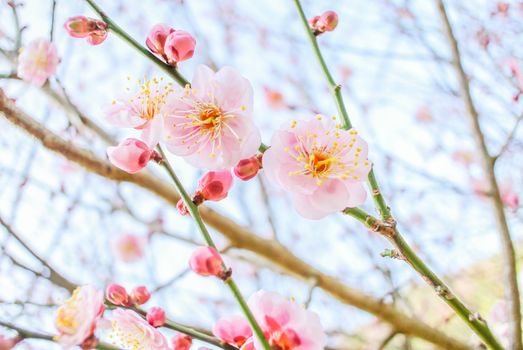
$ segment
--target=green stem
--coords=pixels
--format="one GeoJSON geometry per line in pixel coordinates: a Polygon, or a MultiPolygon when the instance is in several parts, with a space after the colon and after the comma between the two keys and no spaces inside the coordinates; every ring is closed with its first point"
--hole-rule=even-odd
{"type": "MultiPolygon", "coordinates": [[[[90,6],[102,19],[114,33],[154,63],[175,80],[180,86],[184,87],[190,84],[188,80],[180,74],[176,68],[166,63],[153,54],[148,49],[141,45],[124,30],[119,26],[92,0],[85,0],[90,6]]],[[[258,150],[262,153],[269,148],[268,146],[262,143],[258,150]]]]}
{"type": "Polygon", "coordinates": [[[299,0],[294,0],[295,5],[305,30],[314,52],[316,58],[321,68],[329,86],[335,98],[338,111],[342,119],[343,125],[345,129],[350,129],[352,125],[343,100],[341,93],[341,85],[337,84],[334,80],[328,68],[319,48],[316,38],[309,25],[305,14],[299,0]]]}
{"type": "Polygon", "coordinates": [[[395,226],[385,222],[383,222],[367,213],[363,210],[358,208],[349,208],[344,210],[344,213],[355,218],[371,230],[379,233],[388,239],[394,246],[399,253],[396,257],[405,261],[420,274],[423,278],[435,291],[454,311],[483,341],[490,349],[502,350],[503,348],[493,334],[484,320],[477,314],[469,310],[465,305],[436,274],[426,265],[412,249],[402,236],[395,226]]]}
{"type": "MultiPolygon", "coordinates": [[[[237,350],[237,348],[221,341],[217,338],[213,336],[176,322],[170,320],[166,320],[165,324],[161,327],[163,327],[191,336],[191,337],[205,342],[216,346],[226,350],[237,350]]],[[[117,308],[122,308],[132,310],[140,315],[145,318],[147,313],[142,309],[134,307],[126,307],[115,305],[106,300],[106,304],[110,309],[117,308]]]]}
{"type": "MultiPolygon", "coordinates": [[[[0,321],[0,326],[13,330],[17,332],[20,338],[25,339],[36,339],[45,340],[49,341],[54,342],[55,340],[54,336],[33,331],[28,330],[12,324],[7,322],[0,321]]],[[[103,350],[119,350],[119,349],[108,344],[104,343],[99,343],[96,347],[96,349],[103,350]]]]}
{"type": "MultiPolygon", "coordinates": [[[[348,208],[344,210],[345,214],[351,215],[366,226],[388,238],[391,242],[401,254],[400,256],[409,264],[434,288],[437,293],[468,325],[491,349],[502,349],[502,347],[493,335],[484,320],[481,319],[472,313],[450,290],[421,260],[414,252],[396,229],[395,222],[381,192],[376,178],[372,168],[368,176],[369,187],[371,188],[373,200],[379,212],[383,222],[375,218],[358,208],[348,208]]],[[[299,16],[307,34],[316,58],[318,61],[328,84],[334,93],[334,98],[345,129],[350,129],[352,125],[345,107],[341,93],[341,86],[335,82],[323,58],[315,36],[310,28],[301,4],[299,0],[294,0],[299,16]]]]}
{"type": "MultiPolygon", "coordinates": [[[[332,92],[344,129],[348,129],[352,128],[352,124],[344,103],[344,102],[341,92],[341,85],[337,84],[332,76],[324,59],[318,44],[317,39],[310,27],[303,9],[299,0],[294,0],[296,8],[316,58],[320,66],[324,76],[332,92]]],[[[387,220],[391,219],[390,211],[382,195],[372,168],[368,176],[368,182],[373,194],[373,200],[381,215],[382,219],[387,220]]]]}
{"type": "MultiPolygon", "coordinates": [[[[180,181],[166,157],[166,156],[160,145],[157,148],[163,159],[161,164],[166,170],[172,179],[179,194],[200,232],[206,241],[207,245],[216,249],[216,246],[202,219],[197,206],[195,205],[180,181]]],[[[265,350],[272,350],[260,327],[242,295],[232,277],[230,277],[224,281],[231,291],[234,297],[239,305],[257,337],[261,342],[265,350]]],[[[224,263],[224,271],[228,271],[228,268],[224,263]]]]}
{"type": "Polygon", "coordinates": [[[166,63],[157,57],[147,49],[141,45],[124,30],[119,26],[108,16],[105,13],[93,0],[85,0],[90,6],[101,18],[108,26],[109,29],[111,30],[122,39],[141,53],[174,79],[177,83],[184,87],[190,83],[178,72],[176,68],[166,63]]]}

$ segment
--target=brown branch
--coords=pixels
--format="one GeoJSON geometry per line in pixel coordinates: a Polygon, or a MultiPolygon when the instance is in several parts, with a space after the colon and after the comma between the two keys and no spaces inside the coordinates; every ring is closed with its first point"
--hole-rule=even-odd
{"type": "MultiPolygon", "coordinates": [[[[205,222],[225,236],[232,246],[251,251],[268,260],[290,274],[307,281],[313,279],[317,281],[318,287],[329,293],[341,302],[352,305],[376,316],[389,323],[399,332],[419,337],[435,344],[445,349],[471,349],[465,343],[450,337],[438,330],[434,329],[417,319],[412,318],[375,298],[349,286],[341,282],[335,277],[325,274],[298,258],[293,253],[276,241],[260,238],[246,228],[239,225],[230,219],[202,205],[199,209],[205,222]]],[[[64,140],[31,118],[21,110],[0,90],[0,114],[12,123],[33,136],[47,148],[84,167],[86,170],[112,180],[133,183],[157,195],[173,206],[178,202],[179,196],[172,186],[146,172],[131,175],[120,170],[109,163],[98,158],[90,152],[64,140]]]]}
{"type": "Polygon", "coordinates": [[[486,143],[485,136],[480,125],[479,114],[473,101],[469,81],[464,69],[458,43],[452,29],[443,0],[436,0],[438,9],[443,25],[445,35],[450,47],[452,55],[452,64],[458,79],[461,95],[463,99],[472,130],[482,161],[483,171],[489,183],[491,197],[490,197],[495,215],[495,219],[498,230],[499,238],[501,242],[504,273],[505,294],[509,307],[510,322],[509,333],[510,349],[518,350],[523,349],[521,334],[521,310],[519,289],[517,279],[516,261],[515,250],[506,218],[494,167],[495,163],[494,159],[490,154],[486,143]]]}

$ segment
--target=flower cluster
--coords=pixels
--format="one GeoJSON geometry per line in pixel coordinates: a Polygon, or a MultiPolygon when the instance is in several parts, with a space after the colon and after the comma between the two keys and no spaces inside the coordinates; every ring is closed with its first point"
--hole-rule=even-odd
{"type": "MultiPolygon", "coordinates": [[[[251,296],[248,302],[250,308],[271,348],[275,349],[296,350],[321,350],[325,347],[326,336],[322,328],[318,315],[305,309],[293,301],[288,300],[275,293],[261,290],[251,296]]],[[[255,335],[244,317],[235,315],[220,318],[213,328],[213,334],[226,343],[242,349],[248,349],[263,350],[260,340],[255,335]]]]}

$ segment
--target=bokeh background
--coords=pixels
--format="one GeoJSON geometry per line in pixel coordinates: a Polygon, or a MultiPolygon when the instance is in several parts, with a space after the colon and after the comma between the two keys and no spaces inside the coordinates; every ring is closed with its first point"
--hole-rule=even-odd
{"type": "MultiPolygon", "coordinates": [[[[427,1],[392,0],[302,1],[308,17],[330,10],[338,12],[340,23],[335,31],[322,35],[318,40],[336,81],[340,83],[354,126],[369,143],[370,155],[384,193],[403,233],[423,259],[454,288],[473,310],[477,310],[503,335],[503,318],[491,313],[503,297],[499,241],[485,188],[480,160],[450,61],[450,52],[434,2],[427,1]]],[[[202,278],[187,270],[187,260],[194,247],[202,241],[193,224],[164,201],[132,184],[114,182],[92,174],[46,149],[39,143],[0,117],[0,217],[41,257],[74,284],[93,284],[101,288],[114,281],[130,288],[141,284],[156,292],[148,305],[162,305],[173,320],[208,329],[221,316],[238,308],[221,282],[202,278]],[[133,262],[123,262],[113,248],[117,240],[128,233],[147,239],[143,257],[133,262]]],[[[203,63],[212,67],[233,66],[252,82],[255,93],[255,120],[267,144],[279,125],[292,118],[306,118],[317,114],[336,115],[336,109],[291,1],[205,0],[149,0],[139,1],[99,0],[97,4],[142,44],[150,28],[159,21],[192,33],[198,41],[194,58],[179,65],[180,72],[190,79],[196,66],[203,63]]],[[[94,121],[117,141],[132,135],[132,131],[112,129],[104,119],[104,109],[128,87],[143,76],[165,76],[153,64],[113,35],[96,48],[68,36],[62,28],[66,19],[79,14],[96,17],[82,0],[16,0],[22,45],[38,37],[50,38],[51,27],[61,61],[58,72],[42,90],[16,79],[16,61],[9,52],[15,46],[16,26],[11,7],[3,0],[0,5],[0,86],[26,113],[66,139],[105,159],[106,142],[80,124],[77,111],[94,121]]],[[[317,222],[300,218],[293,210],[288,197],[266,179],[263,173],[249,182],[237,181],[227,199],[210,206],[264,238],[277,240],[303,260],[346,283],[464,341],[478,342],[465,326],[405,263],[379,255],[389,244],[347,216],[335,215],[317,222]]],[[[517,127],[522,118],[523,64],[523,1],[446,1],[460,47],[483,129],[492,154],[502,151],[495,170],[506,202],[506,213],[518,254],[523,231],[523,211],[516,199],[523,194],[523,132],[517,127]]],[[[332,349],[425,349],[433,349],[433,345],[399,334],[388,343],[382,344],[394,331],[386,323],[363,311],[337,301],[309,281],[302,281],[249,251],[233,247],[217,232],[213,232],[245,296],[259,289],[272,290],[306,305],[319,313],[332,349]]],[[[52,334],[55,308],[70,294],[49,280],[49,270],[25,249],[4,227],[0,227],[0,320],[52,334]]],[[[173,155],[170,159],[187,189],[194,190],[201,173],[173,155]]],[[[57,344],[30,339],[16,349],[58,349],[57,344]]],[[[147,170],[167,180],[160,168],[152,164],[147,170]]],[[[364,208],[374,210],[370,198],[364,208]]]]}

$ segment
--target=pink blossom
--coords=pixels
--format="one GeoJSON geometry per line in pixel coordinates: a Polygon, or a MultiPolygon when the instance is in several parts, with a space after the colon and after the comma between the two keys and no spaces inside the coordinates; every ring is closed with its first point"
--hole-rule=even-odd
{"type": "Polygon", "coordinates": [[[20,341],[20,338],[7,338],[2,335],[0,335],[0,350],[10,350],[14,348],[16,344],[20,341]]]}
{"type": "Polygon", "coordinates": [[[65,302],[58,310],[55,320],[55,324],[58,331],[57,342],[65,348],[71,348],[82,343],[87,339],[94,334],[96,327],[96,322],[101,316],[104,310],[103,301],[103,293],[91,286],[87,285],[78,288],[74,291],[70,299],[65,302]]]}
{"type": "Polygon", "coordinates": [[[324,12],[320,17],[316,24],[317,27],[322,31],[332,31],[337,27],[338,23],[338,16],[336,12],[332,11],[328,11],[324,12]]]}
{"type": "Polygon", "coordinates": [[[197,167],[213,170],[222,170],[234,167],[240,160],[254,155],[261,143],[261,137],[251,118],[253,105],[253,100],[252,88],[248,80],[243,77],[235,70],[229,67],[224,67],[216,73],[206,66],[200,65],[196,70],[192,85],[179,93],[169,110],[170,114],[165,117],[166,141],[169,149],[172,153],[184,157],[188,162],[197,167]]]}
{"type": "Polygon", "coordinates": [[[513,186],[509,183],[503,183],[500,187],[500,193],[501,199],[504,205],[509,208],[515,211],[519,208],[519,197],[513,186]]]}
{"type": "Polygon", "coordinates": [[[195,48],[196,41],[192,35],[182,30],[176,30],[167,36],[165,43],[164,50],[167,60],[170,64],[174,64],[189,59],[193,56],[195,48]]]}
{"type": "Polygon", "coordinates": [[[256,176],[258,172],[261,168],[261,160],[259,156],[255,156],[250,158],[241,160],[234,168],[234,173],[237,177],[243,181],[247,181],[251,179],[256,176]]]}
{"type": "Polygon", "coordinates": [[[59,62],[57,51],[54,44],[45,39],[36,39],[31,42],[24,48],[19,56],[18,67],[18,76],[25,81],[39,87],[43,86],[47,79],[55,73],[59,62]]]}
{"type": "Polygon", "coordinates": [[[148,312],[147,310],[146,318],[150,325],[154,327],[159,327],[164,325],[166,320],[166,316],[165,312],[162,308],[158,307],[152,307],[148,312]]]}
{"type": "Polygon", "coordinates": [[[190,268],[196,273],[203,276],[219,276],[223,275],[223,261],[219,253],[212,247],[203,246],[205,247],[199,247],[195,249],[190,258],[189,263],[190,268]]]}
{"type": "Polygon", "coordinates": [[[139,91],[128,96],[114,101],[111,107],[107,110],[106,115],[108,122],[115,126],[120,127],[134,128],[143,131],[140,138],[150,149],[154,148],[162,136],[163,130],[163,118],[167,110],[166,106],[172,92],[172,83],[163,84],[163,78],[139,81],[139,91]]]}
{"type": "MultiPolygon", "coordinates": [[[[326,337],[317,314],[307,310],[293,301],[290,301],[275,293],[264,291],[257,292],[249,298],[248,304],[271,347],[278,349],[293,350],[323,350],[326,341],[326,337]]],[[[259,340],[255,337],[254,344],[256,350],[264,350],[259,340]]]]}
{"type": "Polygon", "coordinates": [[[239,315],[229,315],[221,318],[217,321],[212,330],[213,334],[218,338],[223,341],[238,348],[242,347],[253,334],[249,324],[243,316],[239,315]]]}
{"type": "Polygon", "coordinates": [[[149,148],[147,144],[140,140],[132,138],[128,138],[123,141],[117,146],[112,146],[107,148],[107,154],[110,161],[115,166],[131,174],[136,173],[143,169],[151,159],[155,158],[155,151],[149,148]]]}
{"type": "Polygon", "coordinates": [[[178,333],[172,338],[173,350],[189,350],[192,344],[192,338],[188,335],[180,333],[178,333]]]}
{"type": "Polygon", "coordinates": [[[320,219],[334,212],[340,211],[347,207],[355,207],[365,202],[366,194],[363,184],[371,168],[371,164],[367,159],[367,143],[357,135],[356,130],[344,130],[337,126],[322,123],[323,117],[319,116],[315,119],[307,121],[293,121],[290,126],[283,128],[276,132],[272,138],[272,146],[265,153],[263,157],[263,166],[269,179],[290,193],[297,212],[305,218],[314,219],[320,219]]]}
{"type": "Polygon", "coordinates": [[[233,178],[229,170],[225,171],[216,172],[212,171],[205,174],[199,181],[198,192],[202,195],[205,200],[219,201],[227,197],[228,193],[231,188],[233,184],[233,178]]]}
{"type": "Polygon", "coordinates": [[[105,294],[108,301],[116,305],[126,306],[129,302],[129,297],[125,288],[118,284],[114,284],[114,283],[109,285],[106,289],[106,293],[105,294]]]}
{"type": "Polygon", "coordinates": [[[284,107],[286,106],[285,100],[283,95],[280,91],[276,90],[266,87],[264,87],[264,89],[265,99],[270,108],[277,109],[284,107]]]}
{"type": "Polygon", "coordinates": [[[329,31],[333,31],[337,27],[338,21],[338,16],[336,12],[330,10],[325,12],[320,16],[315,16],[308,20],[309,25],[315,35],[319,35],[323,33],[329,31]]]}
{"type": "Polygon", "coordinates": [[[107,29],[107,24],[103,21],[83,16],[77,16],[68,19],[64,24],[64,28],[71,37],[78,38],[85,38],[88,43],[92,45],[97,45],[102,43],[106,39],[108,34],[107,29]]]}
{"type": "Polygon", "coordinates": [[[164,49],[165,43],[168,36],[176,30],[164,24],[159,23],[152,27],[146,40],[146,44],[150,51],[164,58],[165,58],[165,54],[164,49]]]}
{"type": "Polygon", "coordinates": [[[128,349],[130,348],[134,350],[169,350],[168,342],[162,333],[152,326],[150,324],[134,311],[126,309],[115,309],[112,313],[111,317],[112,325],[112,338],[115,342],[115,345],[128,349]]]}
{"type": "Polygon", "coordinates": [[[112,244],[113,251],[117,258],[122,261],[127,263],[131,262],[135,262],[143,257],[147,240],[146,238],[141,236],[130,234],[123,234],[116,239],[112,244]]]}
{"type": "Polygon", "coordinates": [[[150,299],[151,295],[150,293],[145,286],[140,286],[136,287],[131,291],[130,296],[132,302],[137,305],[142,305],[144,304],[150,299]]]}

